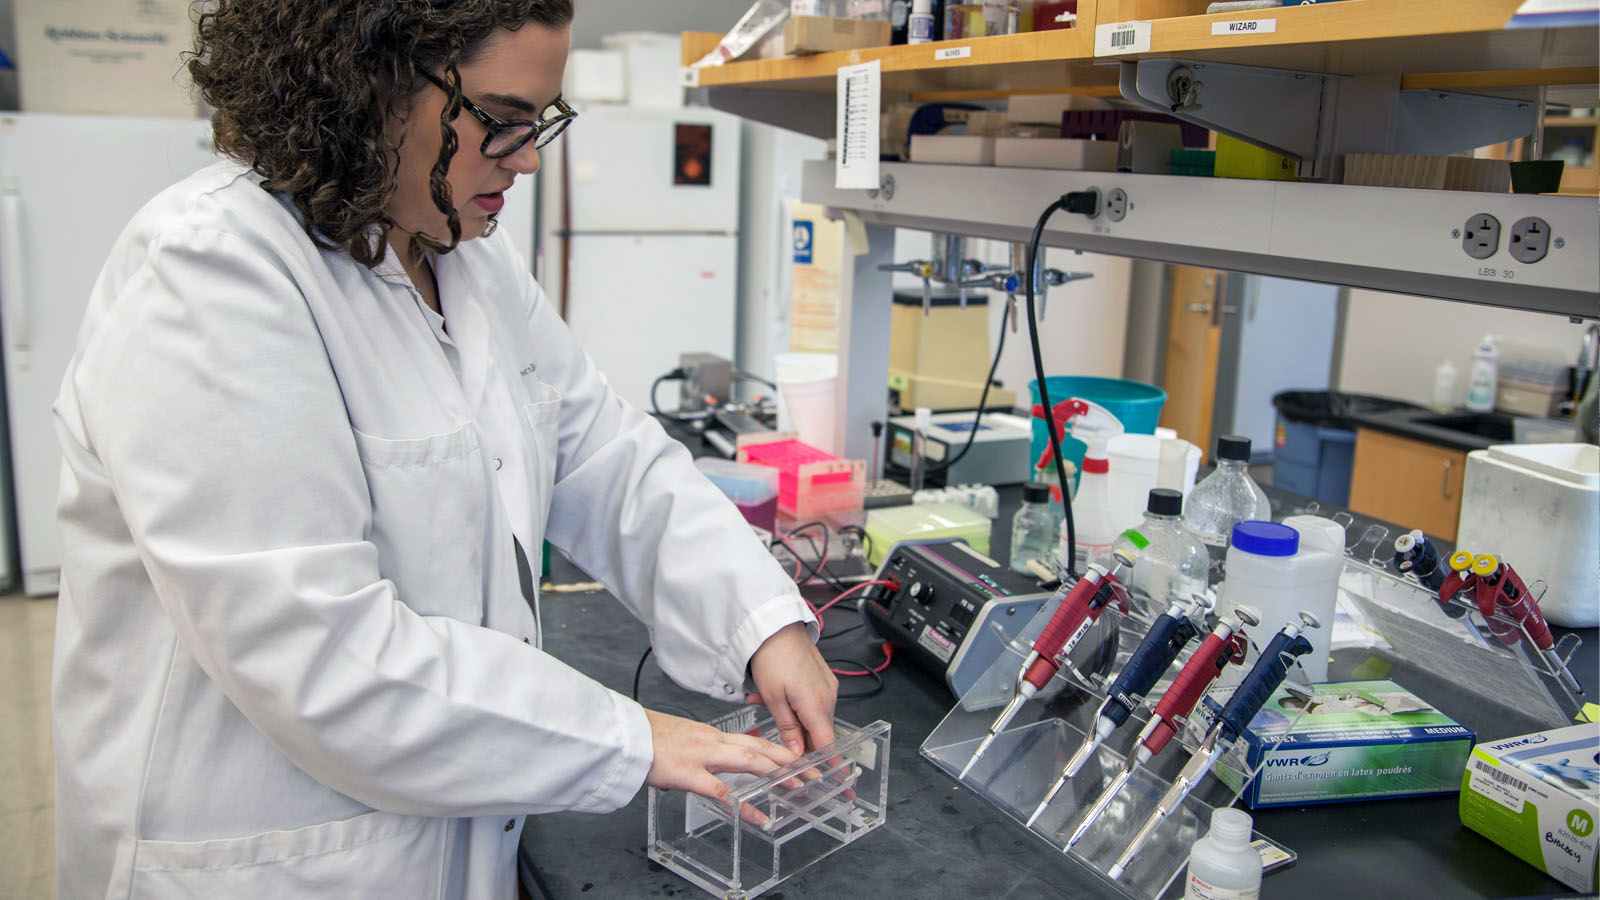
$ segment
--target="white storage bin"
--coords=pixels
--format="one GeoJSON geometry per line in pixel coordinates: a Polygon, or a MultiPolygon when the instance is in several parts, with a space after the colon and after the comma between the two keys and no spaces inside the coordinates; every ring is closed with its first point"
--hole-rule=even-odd
{"type": "Polygon", "coordinates": [[[602,37],[602,45],[607,49],[621,51],[626,58],[627,103],[633,106],[657,108],[677,108],[683,106],[683,90],[681,78],[681,45],[679,36],[649,32],[623,32],[602,37]]]}
{"type": "Polygon", "coordinates": [[[1511,565],[1528,584],[1540,579],[1549,585],[1540,606],[1549,622],[1568,627],[1594,627],[1600,623],[1600,445],[1572,443],[1565,444],[1499,445],[1468,453],[1456,547],[1478,554],[1492,553],[1511,565]]]}

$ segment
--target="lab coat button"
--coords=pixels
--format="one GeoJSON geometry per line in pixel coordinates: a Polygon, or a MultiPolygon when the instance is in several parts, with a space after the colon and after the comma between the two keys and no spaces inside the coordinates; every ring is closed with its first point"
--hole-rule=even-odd
{"type": "Polygon", "coordinates": [[[504,828],[505,832],[510,832],[514,830],[515,826],[515,819],[511,820],[508,820],[504,828]]]}
{"type": "Polygon", "coordinates": [[[499,471],[502,467],[502,459],[498,456],[493,456],[492,459],[495,471],[499,471]]]}
{"type": "Polygon", "coordinates": [[[735,693],[735,689],[733,685],[724,684],[725,693],[731,695],[735,693]]]}

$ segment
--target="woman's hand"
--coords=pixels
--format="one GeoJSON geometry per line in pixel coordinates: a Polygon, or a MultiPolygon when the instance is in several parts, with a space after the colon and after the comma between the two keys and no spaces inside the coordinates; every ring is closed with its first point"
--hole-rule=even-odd
{"type": "MultiPolygon", "coordinates": [[[[645,783],[662,790],[685,790],[725,803],[731,787],[713,773],[724,772],[765,776],[796,759],[797,755],[784,747],[749,735],[725,733],[703,723],[646,709],[653,740],[654,756],[645,783]]],[[[740,813],[745,820],[760,826],[766,817],[746,803],[740,813]]]]}
{"type": "Polygon", "coordinates": [[[796,621],[768,637],[751,657],[750,666],[758,693],[748,695],[747,702],[764,704],[772,714],[785,747],[796,755],[831,744],[834,740],[833,723],[838,681],[808,636],[805,624],[796,621]]]}

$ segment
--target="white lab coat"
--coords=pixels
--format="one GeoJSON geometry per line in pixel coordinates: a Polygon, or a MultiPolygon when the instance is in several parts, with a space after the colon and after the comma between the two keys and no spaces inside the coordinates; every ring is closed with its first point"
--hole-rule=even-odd
{"type": "Polygon", "coordinates": [[[429,312],[392,256],[375,272],[311,244],[288,206],[240,165],[210,167],[159,195],[128,225],[100,275],[55,409],[63,454],[60,514],[64,553],[53,687],[61,898],[511,898],[522,815],[556,810],[613,811],[637,793],[653,757],[643,709],[541,651],[537,615],[520,592],[513,534],[536,570],[545,537],[606,585],[650,627],[661,668],[683,686],[739,700],[749,655],[778,628],[811,618],[786,574],[656,422],[620,401],[573,339],[503,235],[472,241],[435,261],[445,319],[429,312]]]}

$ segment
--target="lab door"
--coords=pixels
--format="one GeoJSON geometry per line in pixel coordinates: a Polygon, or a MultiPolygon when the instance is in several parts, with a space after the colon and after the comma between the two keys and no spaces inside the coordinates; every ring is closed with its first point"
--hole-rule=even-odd
{"type": "Polygon", "coordinates": [[[1179,437],[1200,447],[1207,458],[1211,456],[1217,375],[1222,333],[1222,317],[1227,275],[1224,271],[1172,265],[1168,271],[1168,335],[1162,388],[1169,394],[1160,419],[1160,425],[1176,430],[1179,437]]]}
{"type": "MultiPolygon", "coordinates": [[[[737,236],[642,234],[581,235],[572,237],[566,319],[578,341],[621,396],[630,403],[649,411],[654,380],[678,366],[682,353],[703,352],[734,359],[737,236]]],[[[677,408],[676,382],[666,382],[658,392],[662,410],[677,408]]]]}

